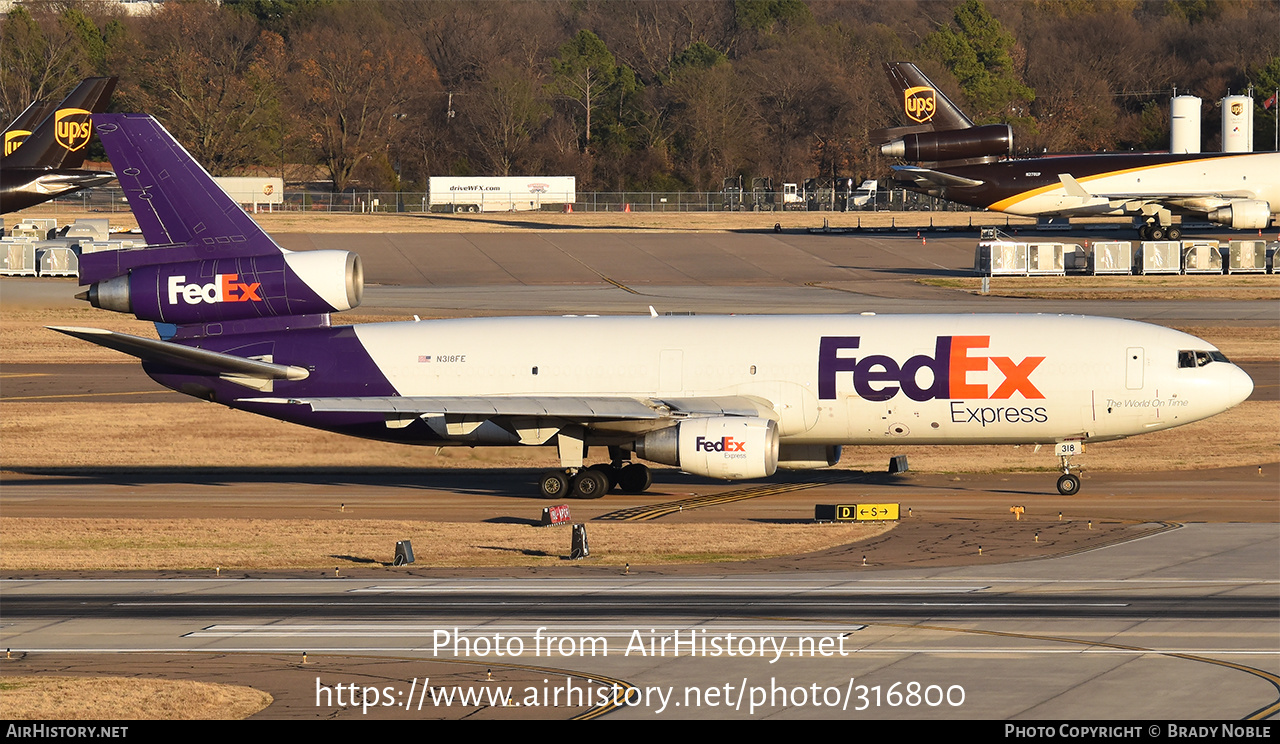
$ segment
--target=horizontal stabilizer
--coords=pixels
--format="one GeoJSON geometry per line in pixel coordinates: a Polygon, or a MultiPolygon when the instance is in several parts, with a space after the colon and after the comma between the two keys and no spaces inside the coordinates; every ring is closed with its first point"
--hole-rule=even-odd
{"type": "Polygon", "coordinates": [[[94,328],[49,326],[49,329],[136,357],[144,361],[158,363],[206,374],[226,375],[263,380],[302,380],[309,376],[308,370],[295,366],[283,365],[195,348],[175,343],[145,338],[94,328]]]}
{"type": "Polygon", "coordinates": [[[948,173],[915,166],[893,166],[895,180],[904,181],[911,181],[924,188],[932,187],[939,188],[962,187],[973,187],[982,185],[984,181],[967,178],[948,173]]]}

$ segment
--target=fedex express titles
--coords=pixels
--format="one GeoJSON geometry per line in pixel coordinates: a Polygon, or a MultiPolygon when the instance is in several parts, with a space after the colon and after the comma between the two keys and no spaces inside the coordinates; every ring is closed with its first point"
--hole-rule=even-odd
{"type": "Polygon", "coordinates": [[[961,402],[965,399],[999,400],[1012,398],[1015,393],[1028,400],[1042,400],[1046,397],[1029,378],[1046,357],[1029,355],[1018,362],[1009,357],[985,356],[971,352],[990,347],[990,336],[937,336],[933,355],[922,354],[913,356],[901,363],[887,355],[873,354],[860,357],[840,356],[841,351],[860,348],[860,337],[822,337],[820,341],[818,375],[819,399],[836,399],[837,375],[851,372],[855,394],[867,401],[887,401],[902,393],[916,402],[945,399],[952,401],[950,410],[952,423],[977,423],[983,426],[994,423],[1045,423],[1048,418],[1046,409],[1040,406],[968,408],[961,402]],[[968,374],[986,372],[993,365],[1005,378],[993,391],[986,383],[969,383],[968,374]],[[930,370],[932,380],[920,383],[920,371],[930,370]]]}

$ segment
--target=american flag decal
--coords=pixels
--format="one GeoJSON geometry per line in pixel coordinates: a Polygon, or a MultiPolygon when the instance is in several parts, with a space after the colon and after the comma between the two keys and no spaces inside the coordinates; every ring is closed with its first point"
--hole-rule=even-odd
{"type": "Polygon", "coordinates": [[[431,362],[431,355],[421,355],[417,357],[419,363],[427,363],[431,362]]]}

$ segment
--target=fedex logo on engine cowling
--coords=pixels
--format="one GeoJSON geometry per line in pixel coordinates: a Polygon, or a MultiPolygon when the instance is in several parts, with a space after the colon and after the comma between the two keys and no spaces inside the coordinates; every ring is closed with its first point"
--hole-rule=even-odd
{"type": "Polygon", "coordinates": [[[984,356],[979,350],[989,347],[990,336],[938,336],[933,356],[919,354],[901,362],[889,356],[876,354],[859,357],[839,355],[841,351],[859,348],[860,337],[822,337],[820,341],[818,375],[819,399],[836,399],[837,374],[851,373],[855,393],[861,398],[872,401],[890,400],[901,392],[914,401],[942,399],[1009,399],[1016,393],[1026,399],[1041,399],[1045,397],[1029,378],[1045,357],[1026,357],[1016,363],[1011,357],[984,356]],[[1005,378],[992,390],[986,382],[971,381],[971,375],[987,371],[993,365],[1005,378]],[[922,370],[929,370],[929,374],[921,375],[922,370]]]}
{"type": "Polygon", "coordinates": [[[723,437],[718,440],[710,440],[699,435],[695,440],[695,449],[699,451],[712,452],[745,452],[745,441],[740,441],[736,440],[732,437],[723,437]]]}
{"type": "Polygon", "coordinates": [[[258,293],[261,283],[240,283],[238,274],[216,274],[213,282],[205,284],[187,283],[184,275],[171,276],[168,281],[168,303],[176,306],[180,297],[188,304],[258,301],[262,299],[258,293]]]}

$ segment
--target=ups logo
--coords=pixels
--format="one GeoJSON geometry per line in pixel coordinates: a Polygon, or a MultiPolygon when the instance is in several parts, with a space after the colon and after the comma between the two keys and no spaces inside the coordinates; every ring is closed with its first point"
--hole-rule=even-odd
{"type": "Polygon", "coordinates": [[[904,91],[904,109],[906,114],[910,119],[919,123],[926,123],[933,117],[937,107],[937,94],[934,88],[925,86],[916,86],[904,91]]]}
{"type": "Polygon", "coordinates": [[[4,133],[3,155],[7,156],[17,149],[31,133],[29,130],[19,130],[15,129],[4,133]]]}
{"type": "Polygon", "coordinates": [[[1230,109],[1232,115],[1237,116],[1241,116],[1244,110],[1244,106],[1241,102],[1237,101],[1232,103],[1230,109]]]}
{"type": "Polygon", "coordinates": [[[69,151],[75,151],[87,145],[91,135],[91,112],[83,109],[73,108],[58,109],[55,115],[55,141],[69,151]]]}

